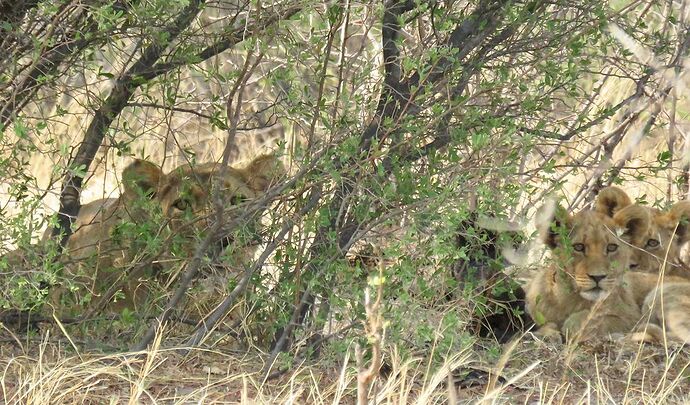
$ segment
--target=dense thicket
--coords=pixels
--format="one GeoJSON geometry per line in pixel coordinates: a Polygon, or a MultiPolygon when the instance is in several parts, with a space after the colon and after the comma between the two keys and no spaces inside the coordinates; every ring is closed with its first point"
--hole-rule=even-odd
{"type": "MultiPolygon", "coordinates": [[[[346,261],[352,248],[366,241],[374,244],[386,270],[383,278],[370,278],[370,283],[384,283],[390,336],[420,343],[433,338],[435,326],[406,327],[411,315],[443,303],[446,289],[455,285],[448,270],[457,259],[481,254],[482,250],[452,244],[458,225],[472,215],[493,218],[486,227],[515,229],[524,227],[531,209],[555,190],[568,196],[570,206],[583,206],[604,185],[625,182],[638,191],[639,197],[658,204],[688,193],[687,158],[683,160],[684,136],[684,63],[690,38],[684,9],[670,3],[622,2],[613,7],[598,1],[510,1],[500,0],[363,3],[290,1],[273,3],[236,1],[158,0],[106,2],[0,2],[0,102],[2,199],[0,237],[7,250],[19,247],[31,265],[5,264],[2,307],[26,310],[43,300],[54,286],[67,284],[58,261],[59,243],[47,254],[35,247],[41,228],[50,227],[55,241],[65,243],[81,203],[115,190],[118,173],[130,157],[143,157],[170,168],[183,161],[219,160],[228,141],[234,161],[268,149],[282,155],[290,172],[265,221],[265,253],[247,265],[248,287],[241,296],[252,310],[247,321],[274,355],[306,345],[313,350],[330,336],[355,330],[365,313],[360,303],[371,267],[346,261]]],[[[462,341],[457,332],[473,305],[460,308],[437,322],[444,344],[462,341]]],[[[232,293],[204,324],[184,334],[195,345],[240,297],[232,293]]],[[[131,329],[140,332],[152,320],[136,316],[131,329]]],[[[145,344],[136,334],[122,345],[145,344]]],[[[472,229],[463,230],[469,240],[475,235],[472,229]]]]}

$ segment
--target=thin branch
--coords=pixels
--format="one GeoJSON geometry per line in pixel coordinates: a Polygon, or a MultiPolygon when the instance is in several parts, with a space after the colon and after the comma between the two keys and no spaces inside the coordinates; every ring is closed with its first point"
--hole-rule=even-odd
{"type": "Polygon", "coordinates": [[[599,116],[583,125],[573,129],[564,134],[560,134],[548,131],[531,129],[524,126],[520,128],[521,131],[545,138],[553,139],[562,141],[566,141],[571,139],[575,136],[588,130],[608,119],[624,107],[630,105],[645,95],[644,89],[651,77],[651,73],[647,73],[637,80],[636,81],[636,91],[631,95],[614,106],[609,108],[607,112],[599,115],[599,116]]]}
{"type": "MultiPolygon", "coordinates": [[[[233,290],[213,312],[209,315],[207,319],[200,323],[193,334],[185,343],[185,347],[193,347],[199,344],[203,339],[227,313],[233,306],[238,297],[244,292],[253,274],[259,269],[278,246],[288,232],[295,226],[295,219],[288,219],[284,223],[282,228],[270,244],[266,247],[261,255],[252,266],[246,268],[245,273],[240,281],[233,290]]],[[[313,188],[309,199],[307,203],[296,216],[300,218],[316,207],[321,197],[321,192],[319,187],[313,188]]],[[[276,195],[275,191],[267,195],[267,197],[276,195]]],[[[279,188],[281,191],[285,186],[279,188]]]]}
{"type": "Polygon", "coordinates": [[[364,327],[367,339],[371,347],[371,364],[367,367],[364,366],[363,353],[358,344],[355,348],[356,361],[358,369],[357,380],[358,405],[366,405],[368,401],[369,384],[378,376],[382,361],[382,348],[385,330],[385,324],[381,310],[381,303],[383,296],[383,260],[379,260],[378,266],[379,270],[379,276],[375,301],[371,303],[370,292],[368,288],[365,291],[365,301],[366,321],[364,327]]]}
{"type": "Polygon", "coordinates": [[[244,87],[260,60],[261,56],[250,67],[251,52],[246,57],[245,64],[238,79],[228,95],[227,110],[230,123],[221,165],[213,184],[215,195],[213,201],[215,212],[215,218],[211,229],[203,240],[198,246],[192,259],[181,278],[178,286],[159,317],[152,323],[144,336],[132,350],[137,351],[143,350],[153,341],[160,326],[164,325],[172,312],[182,300],[186,293],[191,282],[196,276],[202,264],[202,260],[205,256],[213,241],[218,239],[221,230],[232,231],[236,226],[224,229],[224,212],[223,208],[224,202],[222,192],[222,182],[227,171],[230,155],[235,139],[242,101],[242,95],[244,87]],[[237,101],[235,110],[232,109],[232,103],[237,93],[237,101]]]}
{"type": "MultiPolygon", "coordinates": [[[[79,199],[81,186],[83,182],[82,172],[88,171],[91,163],[103,140],[106,131],[112,122],[126,106],[136,88],[158,76],[178,67],[188,64],[188,60],[161,64],[155,64],[165,49],[193,20],[206,0],[195,0],[189,4],[167,30],[169,34],[162,43],[149,46],[142,54],[141,58],[122,76],[117,80],[111,93],[102,106],[96,113],[87,131],[84,139],[63,181],[63,189],[60,200],[60,207],[58,215],[58,225],[52,231],[52,236],[63,235],[60,241],[60,246],[64,247],[71,234],[71,224],[78,214],[80,207],[79,199]]],[[[288,9],[284,15],[275,15],[257,24],[248,34],[244,27],[233,30],[229,38],[221,41],[223,46],[219,46],[213,49],[220,52],[238,43],[246,38],[251,34],[256,34],[285,18],[297,13],[301,8],[293,7],[288,9]]],[[[199,56],[204,58],[211,57],[203,52],[199,56]]]]}
{"type": "MultiPolygon", "coordinates": [[[[204,61],[221,53],[233,47],[239,43],[260,33],[279,22],[290,18],[302,11],[303,7],[301,4],[291,6],[280,13],[276,13],[267,18],[258,21],[249,27],[243,26],[234,29],[230,31],[221,39],[215,43],[209,46],[191,58],[187,57],[183,59],[157,63],[147,71],[146,76],[152,78],[168,72],[179,67],[185,66],[189,64],[189,60],[204,61]]],[[[268,13],[265,10],[261,13],[268,13]]]]}
{"type": "Polygon", "coordinates": [[[187,113],[211,120],[216,119],[212,115],[206,114],[197,110],[189,108],[178,107],[174,106],[168,106],[155,103],[135,102],[126,103],[126,107],[153,108],[177,112],[187,113]]]}
{"type": "MultiPolygon", "coordinates": [[[[30,71],[15,85],[10,95],[3,99],[0,109],[0,128],[8,126],[22,109],[29,103],[31,99],[45,83],[42,79],[47,78],[56,73],[58,68],[69,60],[73,56],[78,54],[88,46],[96,44],[102,44],[109,37],[105,35],[91,35],[99,33],[99,25],[86,11],[82,11],[71,24],[70,30],[62,33],[63,38],[55,45],[41,52],[41,56],[29,65],[30,71]]],[[[117,1],[111,6],[115,9],[126,12],[131,8],[133,2],[117,1]]],[[[19,4],[29,6],[35,2],[28,0],[19,4]]],[[[69,1],[62,6],[70,4],[69,1]]]]}

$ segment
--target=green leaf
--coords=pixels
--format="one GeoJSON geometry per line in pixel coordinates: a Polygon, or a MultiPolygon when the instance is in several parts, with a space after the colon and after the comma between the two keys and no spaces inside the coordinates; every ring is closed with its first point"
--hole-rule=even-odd
{"type": "Polygon", "coordinates": [[[534,319],[538,326],[542,326],[546,324],[546,320],[544,316],[540,311],[536,311],[534,315],[534,319]]]}

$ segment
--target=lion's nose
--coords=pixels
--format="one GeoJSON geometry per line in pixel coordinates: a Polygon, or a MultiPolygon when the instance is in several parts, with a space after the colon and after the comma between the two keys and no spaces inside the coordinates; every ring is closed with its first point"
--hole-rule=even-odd
{"type": "Polygon", "coordinates": [[[592,275],[588,274],[588,277],[594,281],[594,282],[598,284],[599,282],[605,278],[606,278],[606,275],[592,275]]]}

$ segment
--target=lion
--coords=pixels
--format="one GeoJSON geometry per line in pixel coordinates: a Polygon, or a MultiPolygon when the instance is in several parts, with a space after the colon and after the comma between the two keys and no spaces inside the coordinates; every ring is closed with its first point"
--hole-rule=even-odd
{"type": "Polygon", "coordinates": [[[690,270],[681,258],[682,247],[688,241],[687,220],[690,215],[690,202],[683,201],[675,204],[666,212],[655,208],[634,204],[623,190],[614,186],[603,188],[598,195],[594,210],[613,218],[617,218],[617,222],[625,222],[628,214],[637,210],[636,206],[648,210],[650,217],[649,227],[630,241],[634,248],[630,264],[630,269],[635,271],[655,273],[663,272],[664,274],[673,276],[690,277],[690,270]]]}
{"type": "Polygon", "coordinates": [[[614,333],[626,333],[632,330],[641,317],[641,310],[626,279],[632,253],[630,242],[648,227],[649,216],[643,208],[628,214],[623,221],[618,221],[596,210],[584,210],[572,216],[559,206],[554,217],[546,223],[537,215],[538,227],[541,231],[543,241],[552,252],[552,263],[541,271],[529,284],[527,294],[527,311],[540,327],[539,333],[547,337],[560,336],[560,332],[570,337],[579,332],[583,340],[614,333]]]}
{"type": "MultiPolygon", "coordinates": [[[[226,167],[222,179],[218,179],[220,164],[208,163],[196,165],[184,164],[166,174],[158,166],[143,160],[136,160],[124,169],[122,175],[124,189],[120,197],[97,200],[84,205],[75,221],[74,232],[68,240],[64,254],[67,271],[78,283],[77,304],[87,304],[92,312],[107,308],[118,312],[125,308],[134,309],[149,296],[150,282],[139,282],[154,279],[171,282],[170,268],[176,263],[192,257],[199,240],[204,237],[213,221],[215,213],[212,189],[220,184],[219,196],[223,211],[224,224],[230,224],[237,219],[242,219],[241,230],[249,229],[249,242],[258,236],[252,229],[258,224],[260,213],[248,218],[243,218],[243,209],[236,207],[260,196],[286,172],[279,160],[271,154],[258,157],[244,167],[226,167]]],[[[223,232],[215,238],[212,251],[233,250],[224,263],[235,269],[252,258],[256,247],[244,240],[236,241],[239,232],[223,232]]],[[[64,287],[57,295],[60,300],[65,294],[64,287]]]]}
{"type": "MultiPolygon", "coordinates": [[[[651,211],[644,207],[632,204],[620,209],[605,211],[585,209],[572,217],[558,206],[554,218],[546,224],[538,224],[544,241],[553,253],[553,262],[536,276],[528,286],[527,299],[527,311],[541,327],[537,334],[560,340],[561,333],[570,338],[578,335],[580,340],[588,340],[614,334],[626,334],[633,331],[632,339],[650,342],[662,342],[666,336],[682,342],[690,342],[690,280],[682,277],[630,270],[630,262],[637,243],[646,236],[653,221],[651,211]]],[[[675,218],[685,214],[685,207],[678,206],[667,213],[675,218]]]]}
{"type": "Polygon", "coordinates": [[[690,281],[684,280],[666,280],[662,283],[658,283],[647,275],[643,275],[635,281],[639,285],[646,287],[649,291],[644,300],[642,307],[642,311],[645,316],[642,320],[649,323],[642,322],[631,336],[632,340],[656,343],[664,343],[668,340],[674,340],[683,343],[690,343],[690,281]]]}
{"type": "MultiPolygon", "coordinates": [[[[681,257],[681,248],[689,239],[687,222],[690,215],[690,202],[682,201],[674,204],[667,212],[658,213],[651,222],[652,230],[646,234],[656,235],[660,243],[655,243],[658,253],[650,252],[650,246],[644,249],[645,254],[638,255],[637,259],[642,265],[634,269],[646,270],[655,266],[662,271],[658,275],[634,271],[627,276],[636,301],[640,304],[644,316],[632,337],[633,340],[657,343],[664,343],[669,339],[686,343],[690,342],[690,270],[681,257]]],[[[625,209],[615,215],[625,216],[625,209]]]]}

